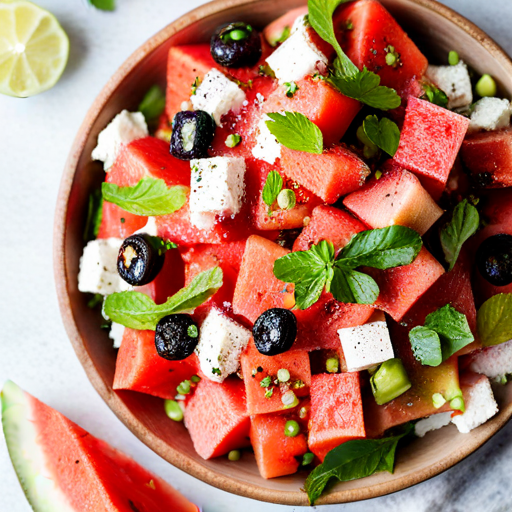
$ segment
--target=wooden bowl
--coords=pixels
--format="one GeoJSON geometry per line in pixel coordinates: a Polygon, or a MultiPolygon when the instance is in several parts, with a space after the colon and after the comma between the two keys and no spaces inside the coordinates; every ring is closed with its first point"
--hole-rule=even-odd
{"type": "MultiPolygon", "coordinates": [[[[291,505],[307,505],[306,495],[300,489],[304,484],[305,473],[269,480],[260,478],[253,456],[247,454],[236,465],[223,458],[205,461],[195,453],[191,440],[184,426],[169,420],[165,414],[161,399],[134,392],[114,392],[112,388],[116,356],[106,332],[100,329],[97,314],[86,306],[87,298],[76,289],[79,261],[84,244],[82,237],[89,193],[100,185],[104,175],[101,165],[92,162],[90,156],[98,134],[115,115],[124,108],[135,110],[145,91],[154,83],[165,84],[167,53],[171,45],[194,43],[207,41],[214,28],[224,22],[241,19],[261,27],[290,9],[303,4],[303,0],[217,0],[191,12],[164,28],[136,51],[120,68],[103,89],[89,110],[73,144],[63,175],[57,205],[54,232],[54,256],[55,274],[61,312],[67,332],[78,356],[96,390],[124,424],[143,442],[172,464],[207,483],[233,493],[259,500],[291,505]]],[[[512,387],[508,385],[496,391],[501,413],[470,434],[459,434],[453,425],[427,435],[398,452],[395,474],[382,473],[360,480],[339,484],[319,500],[318,504],[350,502],[379,496],[403,489],[438,474],[465,458],[489,439],[507,422],[512,413],[512,387]]],[[[498,45],[477,27],[450,9],[432,0],[381,0],[432,61],[445,59],[448,51],[455,49],[468,64],[479,72],[492,74],[497,80],[503,92],[512,97],[512,62],[498,45]]]]}

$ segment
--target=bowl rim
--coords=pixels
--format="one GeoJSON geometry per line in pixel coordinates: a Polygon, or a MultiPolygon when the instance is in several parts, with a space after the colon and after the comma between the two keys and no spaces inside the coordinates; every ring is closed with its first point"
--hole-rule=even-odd
{"type": "MultiPolygon", "coordinates": [[[[267,502],[298,506],[308,505],[305,493],[301,491],[286,491],[266,488],[256,485],[231,479],[191,459],[167,444],[141,426],[137,418],[101,376],[79,332],[72,308],[68,287],[65,245],[67,228],[65,221],[75,172],[93,124],[102,111],[105,105],[125,78],[147,55],[166,42],[169,38],[197,20],[230,9],[249,4],[255,4],[260,0],[214,0],[190,11],[169,24],[149,39],[127,58],[102,89],[87,112],[74,140],[65,165],[58,192],[53,230],[53,266],[58,302],[65,329],[77,356],[94,388],[109,407],[137,438],[170,463],[194,477],[223,490],[245,497],[267,502]]],[[[445,471],[464,459],[484,444],[505,425],[512,415],[512,403],[502,409],[492,421],[483,437],[475,438],[456,454],[444,457],[418,472],[390,481],[378,483],[365,488],[334,490],[317,500],[316,505],[353,502],[386,495],[412,486],[429,479],[445,471]]],[[[512,75],[512,60],[500,46],[482,30],[457,12],[435,0],[404,0],[409,3],[425,8],[445,18],[475,39],[512,75]]]]}

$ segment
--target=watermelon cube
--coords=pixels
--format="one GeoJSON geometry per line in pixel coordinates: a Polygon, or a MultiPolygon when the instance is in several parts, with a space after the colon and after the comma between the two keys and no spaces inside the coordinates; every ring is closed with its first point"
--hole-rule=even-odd
{"type": "Polygon", "coordinates": [[[380,2],[373,0],[360,0],[348,4],[337,12],[334,17],[335,26],[341,28],[337,32],[338,37],[342,40],[342,45],[347,55],[356,65],[360,70],[364,67],[380,76],[381,80],[381,85],[394,88],[406,99],[406,93],[409,83],[416,78],[421,79],[427,68],[428,61],[396,21],[380,2]],[[386,58],[389,53],[397,56],[394,65],[388,65],[386,58]],[[346,29],[349,22],[352,27],[350,31],[346,29]]]}
{"type": "MultiPolygon", "coordinates": [[[[127,212],[115,204],[104,201],[103,205],[102,216],[97,238],[101,239],[114,238],[119,238],[124,239],[131,235],[136,231],[145,226],[147,222],[147,217],[137,215],[127,212]]],[[[109,181],[108,173],[105,181],[109,181]]]]}
{"type": "Polygon", "coordinates": [[[461,153],[464,164],[471,174],[474,182],[479,188],[500,188],[512,186],[512,127],[504,130],[485,132],[470,135],[463,142],[461,153]]]}
{"type": "Polygon", "coordinates": [[[285,175],[296,181],[318,196],[327,203],[333,203],[340,197],[356,190],[362,186],[370,172],[368,166],[357,156],[343,145],[338,145],[324,151],[321,155],[292,150],[282,146],[281,163],[285,175]]]}
{"type": "Polygon", "coordinates": [[[297,397],[303,397],[308,395],[311,382],[311,373],[309,357],[307,351],[291,350],[275,356],[267,356],[259,353],[252,340],[241,358],[241,366],[247,399],[247,410],[249,415],[269,413],[287,410],[282,401],[283,393],[291,389],[297,397]],[[277,372],[281,369],[287,369],[290,373],[289,385],[283,386],[275,385],[274,381],[277,377],[277,372]],[[270,385],[262,388],[261,381],[270,377],[270,385]]]}
{"type": "Polygon", "coordinates": [[[116,361],[116,369],[114,378],[113,389],[118,390],[132,390],[172,400],[176,394],[176,387],[184,380],[197,373],[197,358],[193,355],[182,361],[169,361],[159,356],[155,347],[155,331],[143,331],[126,328],[123,337],[116,361]]]}
{"type": "Polygon", "coordinates": [[[422,186],[418,178],[413,174],[405,170],[395,170],[384,174],[380,179],[373,178],[361,189],[347,196],[343,202],[347,208],[371,228],[382,228],[394,225],[401,225],[415,230],[422,236],[441,216],[444,212],[435,202],[430,195],[422,186]]]}
{"type": "Polygon", "coordinates": [[[359,373],[326,374],[320,374],[312,376],[311,391],[311,416],[310,423],[311,427],[308,440],[310,450],[323,461],[327,453],[334,448],[347,441],[366,437],[363,415],[363,408],[360,388],[359,373]]]}
{"type": "Polygon", "coordinates": [[[298,458],[302,457],[308,450],[307,442],[304,433],[300,433],[294,437],[289,437],[284,434],[286,421],[290,418],[286,416],[269,414],[267,415],[257,415],[251,417],[250,438],[253,447],[258,468],[262,477],[268,479],[295,473],[300,465],[298,458]]]}
{"type": "Polygon", "coordinates": [[[435,200],[439,199],[446,185],[447,180],[461,146],[469,125],[469,119],[427,101],[410,96],[408,101],[404,123],[401,134],[399,147],[394,157],[395,162],[418,175],[423,185],[435,200]]]}
{"type": "Polygon", "coordinates": [[[185,410],[184,417],[185,425],[189,432],[196,451],[205,460],[225,454],[232,450],[250,446],[249,436],[250,420],[247,414],[244,386],[242,381],[236,377],[226,379],[221,385],[204,378],[198,383],[192,396],[188,401],[185,410]]]}

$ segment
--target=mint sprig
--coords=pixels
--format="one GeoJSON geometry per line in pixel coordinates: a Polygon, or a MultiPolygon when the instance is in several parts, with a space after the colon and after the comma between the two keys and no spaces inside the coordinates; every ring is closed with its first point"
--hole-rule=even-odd
{"type": "Polygon", "coordinates": [[[478,311],[477,320],[478,332],[483,346],[491,346],[503,343],[512,339],[512,294],[508,293],[496,295],[485,301],[478,311]]]}
{"type": "Polygon", "coordinates": [[[263,201],[269,208],[269,214],[272,213],[270,209],[276,200],[283,187],[283,179],[277,171],[272,170],[268,174],[262,192],[262,197],[263,201]]]}
{"type": "Polygon", "coordinates": [[[386,118],[382,118],[380,122],[376,115],[368,115],[363,123],[363,129],[366,135],[371,142],[384,151],[392,157],[394,156],[399,146],[400,138],[400,130],[394,122],[386,118]]]}
{"type": "Polygon", "coordinates": [[[392,226],[386,228],[364,231],[355,235],[351,240],[340,252],[336,258],[333,244],[325,239],[307,251],[292,252],[276,260],[274,264],[274,276],[284,282],[295,284],[295,299],[297,309],[306,309],[316,302],[324,289],[332,294],[338,300],[345,303],[374,304],[379,294],[378,285],[371,276],[355,270],[361,266],[385,269],[412,263],[422,248],[422,238],[412,229],[401,226],[392,226]]]}
{"type": "Polygon", "coordinates": [[[163,112],[165,108],[166,99],[165,94],[158,85],[153,85],[147,92],[139,105],[138,109],[144,116],[147,122],[149,122],[157,120],[163,112]]]}
{"type": "Polygon", "coordinates": [[[121,187],[112,183],[103,182],[102,187],[102,193],[104,200],[115,204],[126,211],[137,215],[146,216],[157,216],[169,214],[178,210],[185,204],[187,196],[187,188],[179,185],[168,187],[163,179],[157,179],[150,177],[144,177],[135,186],[121,187]]]}
{"type": "Polygon", "coordinates": [[[480,221],[478,210],[465,199],[457,205],[454,210],[450,221],[441,229],[440,236],[441,243],[446,261],[449,265],[449,271],[453,270],[463,245],[478,229],[480,221]]]}
{"type": "Polygon", "coordinates": [[[188,286],[183,288],[162,304],[157,305],[150,297],[140,292],[128,291],[112,294],[106,297],[103,308],[104,314],[112,321],[133,329],[144,330],[155,330],[157,324],[161,318],[171,314],[189,312],[202,304],[207,300],[223,285],[223,272],[218,266],[197,275],[188,286]]]}
{"type": "Polygon", "coordinates": [[[323,136],[321,130],[303,114],[296,112],[287,112],[281,113],[267,113],[270,120],[265,122],[271,133],[275,136],[279,143],[290,149],[317,154],[323,153],[323,136]]]}

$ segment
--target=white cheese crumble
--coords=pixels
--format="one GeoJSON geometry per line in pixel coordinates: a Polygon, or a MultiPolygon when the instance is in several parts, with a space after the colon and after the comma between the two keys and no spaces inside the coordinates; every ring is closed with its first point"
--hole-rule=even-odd
{"type": "Polygon", "coordinates": [[[231,110],[237,113],[243,105],[246,98],[244,91],[236,84],[230,80],[222,73],[215,69],[211,69],[205,76],[199,87],[196,90],[195,94],[191,96],[190,100],[195,110],[204,110],[212,115],[217,125],[221,125],[221,117],[231,110]]]}
{"type": "Polygon", "coordinates": [[[207,378],[213,381],[222,383],[228,375],[236,372],[239,368],[241,355],[248,343],[251,337],[251,332],[216,309],[212,309],[207,316],[200,329],[199,341],[195,351],[198,356],[201,369],[207,378]]]}
{"type": "Polygon", "coordinates": [[[124,334],[125,330],[125,326],[122,325],[115,322],[112,322],[111,327],[109,332],[109,336],[113,341],[113,348],[117,349],[120,348],[121,344],[124,334]]]}
{"type": "Polygon", "coordinates": [[[386,321],[383,313],[379,312],[374,314],[368,323],[354,327],[339,329],[338,333],[342,347],[347,367],[347,371],[351,372],[364,370],[393,358],[394,354],[386,321]]]}
{"type": "Polygon", "coordinates": [[[277,159],[281,157],[281,145],[270,131],[265,122],[271,119],[265,114],[264,114],[257,126],[258,134],[256,138],[256,143],[252,150],[252,155],[256,158],[267,162],[272,165],[277,159]]]}
{"type": "Polygon", "coordinates": [[[415,434],[419,437],[424,437],[428,432],[436,430],[448,425],[451,421],[452,412],[446,412],[442,413],[439,413],[420,420],[415,424],[415,434]]]}
{"type": "Polygon", "coordinates": [[[134,140],[148,136],[148,128],[144,116],[141,112],[137,112],[131,113],[126,110],[123,110],[101,131],[98,137],[97,145],[92,152],[92,156],[93,160],[99,160],[104,162],[104,168],[107,172],[113,164],[122,146],[128,144],[134,140]]]}
{"type": "Polygon", "coordinates": [[[192,224],[201,229],[208,229],[215,219],[215,215],[226,216],[233,216],[240,212],[245,188],[244,179],[246,169],[245,160],[239,157],[213,157],[202,159],[195,159],[190,161],[191,169],[190,216],[192,224]]]}
{"type": "Polygon", "coordinates": [[[464,395],[465,403],[465,410],[464,414],[453,416],[452,421],[461,433],[468,433],[484,423],[498,412],[498,407],[493,394],[489,380],[486,376],[482,376],[474,385],[469,388],[469,392],[464,395]]]}
{"type": "Polygon", "coordinates": [[[118,253],[123,240],[116,238],[110,238],[106,239],[99,239],[91,241],[87,244],[80,260],[80,269],[78,277],[78,289],[82,292],[96,293],[106,295],[116,292],[130,290],[132,287],[121,278],[117,271],[117,263],[118,253]]]}
{"type": "Polygon", "coordinates": [[[482,130],[491,131],[509,127],[512,113],[512,107],[509,100],[490,97],[484,97],[475,103],[471,114],[468,132],[474,132],[482,130]]]}
{"type": "Polygon", "coordinates": [[[477,373],[482,374],[492,379],[504,376],[508,374],[512,374],[512,340],[493,346],[485,348],[471,356],[471,362],[469,366],[470,370],[477,373]]]}
{"type": "Polygon", "coordinates": [[[307,29],[308,27],[304,17],[299,17],[294,24],[290,37],[283,42],[266,60],[268,64],[281,84],[286,82],[297,81],[308,75],[314,74],[317,69],[317,63],[320,61],[327,65],[328,61],[327,57],[316,47],[309,37],[307,29]]]}
{"type": "Polygon", "coordinates": [[[456,66],[435,66],[429,65],[427,69],[426,76],[440,89],[445,92],[448,98],[448,108],[451,109],[465,107],[471,104],[473,100],[472,87],[467,65],[461,60],[456,66]]]}

